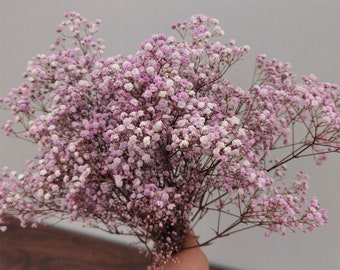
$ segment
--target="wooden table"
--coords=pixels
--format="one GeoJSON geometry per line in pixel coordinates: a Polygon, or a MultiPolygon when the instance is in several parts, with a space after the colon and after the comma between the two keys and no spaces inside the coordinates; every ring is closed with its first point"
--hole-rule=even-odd
{"type": "MultiPolygon", "coordinates": [[[[139,253],[135,248],[82,234],[47,226],[40,226],[36,229],[30,228],[22,229],[17,220],[12,220],[5,233],[0,233],[0,270],[146,270],[146,267],[149,263],[145,256],[139,253]]],[[[210,267],[211,270],[227,270],[227,268],[210,267]]]]}

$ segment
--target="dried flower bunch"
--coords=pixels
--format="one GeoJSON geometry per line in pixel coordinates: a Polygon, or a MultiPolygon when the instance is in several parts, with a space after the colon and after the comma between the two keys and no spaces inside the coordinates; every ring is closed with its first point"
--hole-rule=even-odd
{"type": "Polygon", "coordinates": [[[10,91],[6,98],[1,99],[1,107],[10,109],[14,117],[4,125],[6,133],[34,142],[38,147],[38,156],[27,162],[27,169],[22,175],[4,168],[0,180],[0,215],[13,214],[21,220],[23,226],[30,220],[36,225],[53,216],[82,222],[86,226],[99,228],[113,234],[132,234],[152,250],[154,265],[163,263],[180,250],[185,235],[209,212],[217,212],[215,235],[201,244],[207,244],[218,238],[252,227],[264,227],[267,235],[273,232],[285,234],[287,230],[311,230],[327,222],[326,210],[321,209],[316,198],[309,201],[306,197],[309,177],[301,171],[293,180],[285,176],[288,163],[299,157],[314,156],[317,164],[321,164],[327,153],[340,151],[340,108],[339,86],[329,83],[321,83],[313,76],[305,76],[299,81],[292,72],[289,64],[267,59],[265,55],[258,55],[253,83],[247,90],[234,85],[228,80],[228,70],[248,52],[249,46],[238,47],[233,39],[223,44],[217,38],[224,34],[217,20],[203,15],[195,15],[188,21],[176,23],[173,27],[180,38],[158,34],[145,41],[133,57],[118,55],[107,58],[103,56],[104,49],[103,40],[94,38],[99,21],[89,22],[76,12],[65,14],[65,19],[57,29],[59,36],[48,55],[38,55],[31,60],[24,75],[26,82],[10,91]],[[221,222],[224,216],[233,216],[234,222],[226,225],[221,222]]]}

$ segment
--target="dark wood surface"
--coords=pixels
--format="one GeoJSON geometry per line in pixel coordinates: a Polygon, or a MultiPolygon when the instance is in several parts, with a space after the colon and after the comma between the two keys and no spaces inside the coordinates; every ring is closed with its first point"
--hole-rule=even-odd
{"type": "MultiPolygon", "coordinates": [[[[30,228],[21,228],[17,220],[11,220],[11,224],[5,233],[0,232],[0,270],[101,270],[145,270],[149,262],[138,250],[132,247],[82,234],[47,226],[40,226],[36,229],[30,228]]],[[[222,270],[227,268],[210,267],[211,270],[222,270]]]]}

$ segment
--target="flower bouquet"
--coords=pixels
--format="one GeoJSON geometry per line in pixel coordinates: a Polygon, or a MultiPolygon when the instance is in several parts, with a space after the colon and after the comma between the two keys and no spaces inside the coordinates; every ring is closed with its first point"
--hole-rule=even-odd
{"type": "MultiPolygon", "coordinates": [[[[91,23],[76,12],[65,14],[65,20],[57,27],[58,37],[52,46],[50,55],[38,55],[31,60],[24,75],[25,82],[12,90],[0,102],[2,108],[10,110],[14,117],[3,126],[7,134],[30,141],[37,145],[38,155],[26,164],[27,169],[22,175],[5,167],[0,178],[0,218],[8,213],[19,218],[23,227],[29,221],[36,225],[53,217],[81,222],[86,226],[100,229],[112,234],[134,235],[149,250],[155,268],[169,261],[173,255],[181,250],[186,235],[209,213],[216,212],[216,220],[212,221],[213,238],[201,240],[201,245],[207,245],[215,240],[249,228],[263,227],[267,236],[273,232],[285,234],[287,230],[312,230],[327,222],[327,212],[320,207],[317,198],[307,199],[308,175],[301,171],[293,178],[286,177],[287,165],[297,158],[312,156],[319,166],[330,152],[340,153],[340,103],[339,88],[336,84],[319,82],[314,75],[297,78],[288,64],[259,55],[256,60],[253,81],[247,90],[233,84],[228,79],[228,72],[249,50],[249,46],[238,46],[233,39],[223,43],[218,38],[224,34],[217,19],[202,15],[193,16],[190,20],[176,23],[172,26],[178,38],[161,34],[155,35],[143,42],[135,55],[104,57],[104,40],[94,38],[100,20],[91,23]],[[221,222],[227,215],[234,221],[228,224],[221,222]]],[[[4,231],[6,223],[4,218],[0,223],[4,231]]]]}

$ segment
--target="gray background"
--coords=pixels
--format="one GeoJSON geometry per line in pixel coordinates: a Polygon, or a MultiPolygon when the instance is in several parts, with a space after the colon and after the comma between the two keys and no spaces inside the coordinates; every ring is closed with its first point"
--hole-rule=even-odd
{"type": "MultiPolygon", "coordinates": [[[[267,0],[239,1],[219,0],[171,0],[162,1],[150,0],[75,1],[65,0],[54,1],[38,0],[23,1],[13,0],[0,0],[0,96],[4,96],[9,89],[21,83],[21,74],[25,69],[27,61],[38,53],[49,53],[48,49],[56,37],[55,29],[61,20],[64,13],[68,11],[77,11],[90,20],[98,18],[102,19],[99,36],[104,38],[107,49],[106,56],[117,54],[134,54],[141,42],[155,33],[171,34],[170,25],[179,20],[189,19],[191,15],[201,13],[218,18],[226,34],[224,39],[235,38],[240,45],[249,44],[252,50],[236,71],[230,74],[233,82],[245,87],[249,85],[256,55],[264,52],[270,57],[290,62],[298,75],[315,73],[321,81],[329,81],[340,84],[340,40],[339,36],[340,22],[340,0],[289,0],[283,1],[267,0]]],[[[318,196],[324,208],[328,209],[330,219],[329,224],[311,233],[290,234],[285,237],[274,235],[266,239],[262,230],[251,230],[217,241],[211,246],[203,249],[211,261],[237,269],[260,270],[306,269],[313,270],[325,269],[332,270],[340,269],[340,181],[337,169],[340,160],[339,156],[332,156],[321,169],[315,166],[311,160],[300,161],[291,167],[292,172],[302,167],[311,173],[311,193],[318,196]]],[[[7,165],[22,171],[24,162],[34,155],[34,147],[26,143],[9,138],[1,130],[0,135],[0,166],[7,165]]],[[[205,221],[197,231],[203,238],[209,231],[209,221],[205,221]]],[[[60,226],[82,231],[80,226],[66,223],[60,226]]],[[[9,115],[1,111],[0,121],[2,125],[9,115]]],[[[102,237],[113,238],[108,235],[102,235],[92,231],[86,231],[102,237]]],[[[118,241],[127,241],[119,237],[118,241]]]]}

